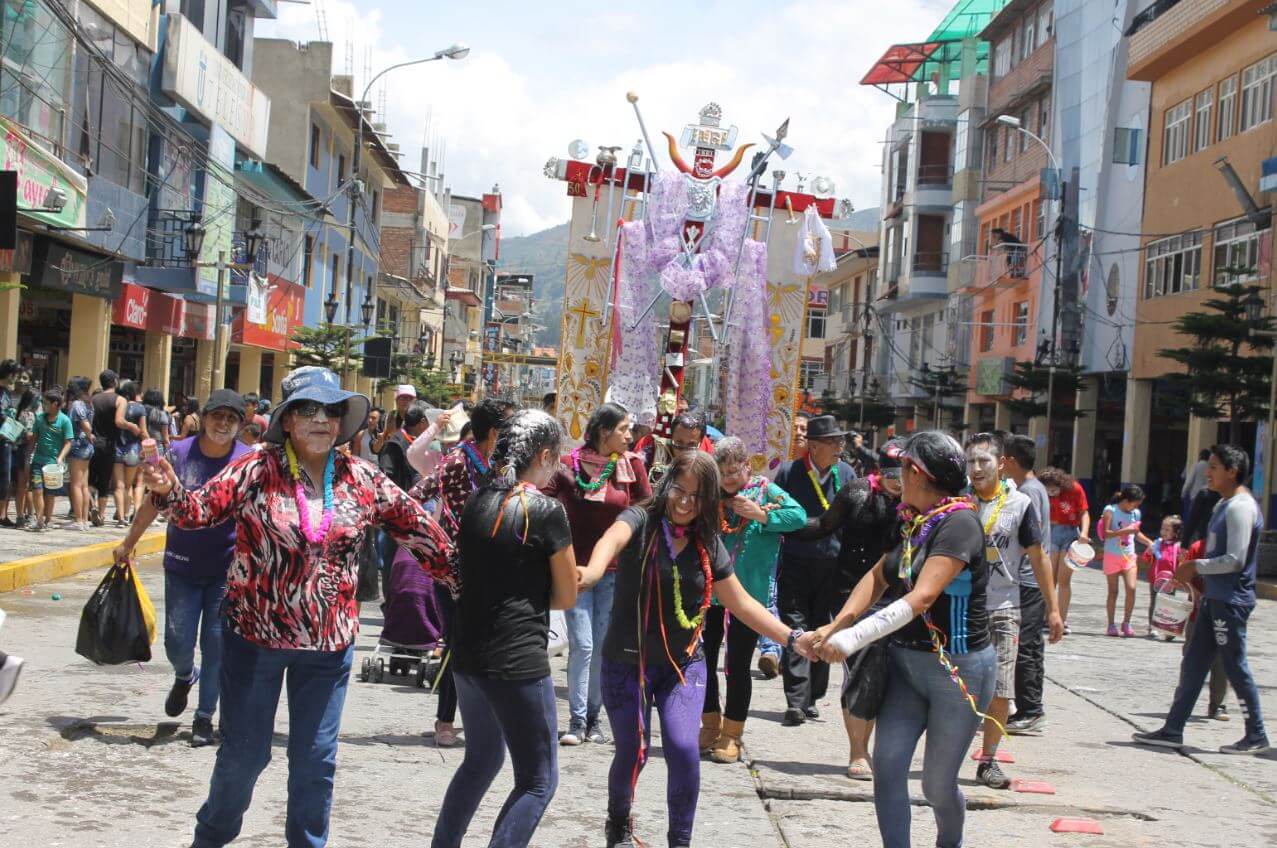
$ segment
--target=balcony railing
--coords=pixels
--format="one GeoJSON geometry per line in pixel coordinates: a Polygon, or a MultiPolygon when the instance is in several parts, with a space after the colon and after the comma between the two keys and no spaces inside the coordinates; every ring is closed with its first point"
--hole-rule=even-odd
{"type": "Polygon", "coordinates": [[[919,166],[917,180],[919,187],[947,186],[952,184],[953,169],[946,163],[939,164],[925,164],[919,166]]]}
{"type": "Polygon", "coordinates": [[[947,273],[948,267],[948,252],[927,252],[919,251],[913,256],[912,269],[915,274],[924,273],[933,273],[940,274],[947,273]]]}

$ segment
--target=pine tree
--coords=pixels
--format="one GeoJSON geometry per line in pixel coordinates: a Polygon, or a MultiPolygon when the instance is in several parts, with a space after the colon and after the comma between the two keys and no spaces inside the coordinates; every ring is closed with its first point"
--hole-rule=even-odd
{"type": "Polygon", "coordinates": [[[297,346],[291,352],[292,367],[317,366],[339,372],[344,361],[349,372],[358,372],[362,365],[362,345],[368,338],[355,336],[345,327],[325,324],[317,327],[299,326],[294,332],[290,340],[297,346]]]}
{"type": "MultiPolygon", "coordinates": [[[[1013,374],[1005,377],[1005,381],[1018,393],[1006,402],[1010,410],[1027,418],[1045,417],[1047,413],[1046,395],[1051,382],[1050,367],[1045,364],[1027,360],[1015,362],[1013,374]]],[[[1056,365],[1053,384],[1056,398],[1062,393],[1074,398],[1081,387],[1080,370],[1076,367],[1056,365]]],[[[1083,417],[1085,413],[1072,408],[1063,408],[1056,402],[1051,409],[1052,420],[1083,417]]]]}
{"type": "Polygon", "coordinates": [[[1228,418],[1235,422],[1256,420],[1267,415],[1273,339],[1262,336],[1253,336],[1251,330],[1272,331],[1273,319],[1266,316],[1252,318],[1248,315],[1247,300],[1261,295],[1264,290],[1261,286],[1236,284],[1215,289],[1217,296],[1204,301],[1203,310],[1183,314],[1172,326],[1177,333],[1192,340],[1191,346],[1159,350],[1158,355],[1183,365],[1184,372],[1165,375],[1165,379],[1184,388],[1188,396],[1188,411],[1195,416],[1212,419],[1228,418]]]}

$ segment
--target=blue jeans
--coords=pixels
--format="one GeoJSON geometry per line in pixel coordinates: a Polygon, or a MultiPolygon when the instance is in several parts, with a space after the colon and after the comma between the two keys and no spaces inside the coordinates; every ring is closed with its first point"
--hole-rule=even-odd
{"type": "Polygon", "coordinates": [[[165,569],[165,652],[177,678],[188,682],[196,675],[195,648],[198,636],[202,662],[199,681],[199,694],[196,715],[211,718],[215,712],[218,700],[222,659],[222,631],[221,606],[226,590],[226,577],[197,579],[183,576],[165,569]]]}
{"type": "Polygon", "coordinates": [[[1246,626],[1255,606],[1229,603],[1204,597],[1201,603],[1193,631],[1185,648],[1180,670],[1179,680],[1165,724],[1165,730],[1181,736],[1217,654],[1222,660],[1226,675],[1240,701],[1245,721],[1247,739],[1266,738],[1258,690],[1248,664],[1246,654],[1246,626]]]}
{"type": "MultiPolygon", "coordinates": [[[[782,652],[781,645],[764,636],[759,636],[758,643],[758,650],[760,654],[770,654],[779,658],[782,652]]],[[[770,580],[768,610],[774,616],[778,616],[777,602],[776,575],[774,571],[770,580]]]]}
{"type": "Polygon", "coordinates": [[[602,647],[610,619],[615,588],[615,573],[607,573],[593,588],[579,594],[574,608],[566,611],[566,619],[568,628],[569,652],[567,673],[570,717],[572,723],[594,723],[598,718],[602,706],[601,683],[602,647]]]}
{"type": "Polygon", "coordinates": [[[270,761],[274,721],[281,689],[287,685],[289,717],[288,758],[289,770],[285,837],[287,848],[320,848],[327,843],[340,720],[352,665],[354,645],[334,652],[265,648],[249,642],[226,629],[221,674],[221,727],[223,737],[211,779],[208,798],[198,813],[193,848],[211,848],[228,844],[239,834],[257,778],[270,761]]]}
{"type": "Polygon", "coordinates": [[[464,759],[448,785],[431,844],[432,848],[455,848],[460,845],[476,810],[503,765],[505,751],[508,746],[514,771],[514,785],[495,821],[489,848],[518,848],[528,845],[558,785],[557,746],[557,716],[554,688],[550,677],[514,681],[485,678],[454,672],[466,740],[464,759]]]}
{"type": "MultiPolygon", "coordinates": [[[[907,783],[912,758],[922,732],[927,731],[921,783],[923,794],[932,808],[937,823],[937,848],[961,848],[965,814],[965,798],[956,781],[980,720],[932,652],[889,647],[889,668],[887,688],[876,724],[873,768],[875,811],[884,848],[910,848],[911,809],[907,783]]],[[[963,677],[981,713],[987,709],[994,692],[996,656],[990,645],[974,653],[949,656],[963,677]]]]}

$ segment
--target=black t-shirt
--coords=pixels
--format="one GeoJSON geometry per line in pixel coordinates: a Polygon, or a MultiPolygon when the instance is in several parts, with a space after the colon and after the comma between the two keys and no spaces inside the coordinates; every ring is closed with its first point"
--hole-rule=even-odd
{"type": "Polygon", "coordinates": [[[113,445],[118,437],[118,429],[115,421],[117,394],[113,389],[92,395],[91,404],[93,411],[92,428],[95,435],[98,439],[109,440],[113,445]]]}
{"type": "MultiPolygon", "coordinates": [[[[659,526],[653,527],[654,534],[647,532],[648,514],[643,507],[629,507],[617,518],[630,526],[633,536],[619,557],[612,614],[604,645],[604,657],[610,661],[637,664],[641,623],[646,617],[648,625],[642,638],[646,651],[646,662],[650,665],[669,662],[662,633],[662,618],[670,655],[680,666],[703,655],[698,642],[689,657],[688,648],[694,631],[683,629],[676,620],[673,599],[673,566],[659,526]],[[654,543],[656,552],[645,565],[657,564],[658,568],[660,605],[651,604],[650,614],[646,615],[650,594],[650,573],[644,566],[649,543],[654,543]]],[[[693,540],[677,557],[683,611],[689,620],[697,616],[704,593],[705,581],[697,546],[693,540]]],[[[721,541],[717,539],[709,553],[711,573],[715,581],[734,575],[731,560],[721,541]]]]}
{"type": "Polygon", "coordinates": [[[469,675],[504,680],[526,680],[549,676],[550,668],[547,652],[551,582],[550,557],[571,545],[571,535],[565,511],[557,501],[534,491],[510,499],[494,539],[493,528],[508,490],[485,486],[471,495],[461,517],[458,539],[462,588],[457,607],[452,649],[454,669],[469,675]],[[520,541],[527,527],[527,542],[520,541]]]}
{"type": "MultiPolygon", "coordinates": [[[[967,564],[941,593],[928,612],[933,624],[942,632],[946,651],[956,655],[976,652],[989,644],[986,599],[988,568],[984,555],[984,532],[973,509],[951,513],[942,518],[921,546],[913,552],[912,575],[914,581],[930,556],[949,556],[967,564]]],[[[933,650],[931,638],[922,616],[918,616],[891,637],[893,644],[917,650],[933,650]]],[[[907,590],[898,572],[903,546],[897,546],[884,562],[884,575],[890,596],[902,596],[907,590]]]]}

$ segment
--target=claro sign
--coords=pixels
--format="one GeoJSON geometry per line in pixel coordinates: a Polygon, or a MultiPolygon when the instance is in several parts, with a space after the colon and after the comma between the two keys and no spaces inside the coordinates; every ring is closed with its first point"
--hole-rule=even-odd
{"type": "Polygon", "coordinates": [[[162,90],[207,122],[221,126],[244,148],[259,158],[265,158],[269,123],[270,101],[235,65],[206,40],[196,27],[179,13],[168,13],[167,18],[166,42],[164,50],[162,90]]]}

